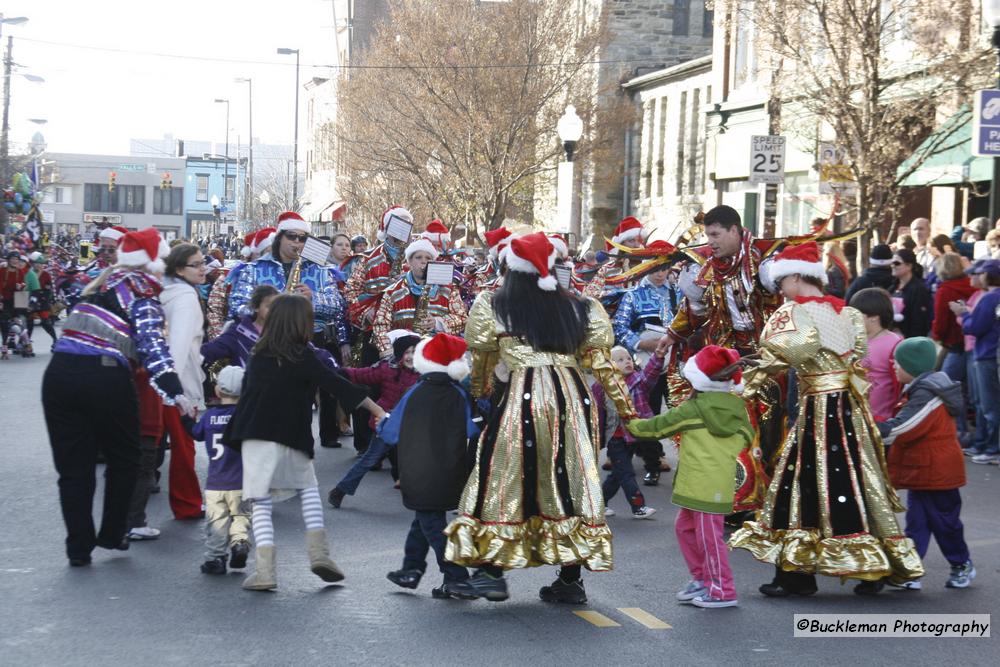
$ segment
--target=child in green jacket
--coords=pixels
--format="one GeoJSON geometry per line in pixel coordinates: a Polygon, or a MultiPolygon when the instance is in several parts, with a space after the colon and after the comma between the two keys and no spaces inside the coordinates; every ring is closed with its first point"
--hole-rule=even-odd
{"type": "Polygon", "coordinates": [[[736,350],[710,345],[701,350],[685,364],[682,373],[695,389],[695,397],[652,419],[634,420],[627,425],[630,432],[641,439],[659,439],[680,433],[679,463],[673,486],[672,502],[681,508],[676,519],[675,530],[681,550],[693,579],[677,595],[678,601],[705,608],[730,607],[738,604],[724,536],[724,517],[733,511],[737,457],[753,441],[753,431],[744,401],[737,393],[742,390],[742,375],[736,363],[740,357],[736,350]]]}

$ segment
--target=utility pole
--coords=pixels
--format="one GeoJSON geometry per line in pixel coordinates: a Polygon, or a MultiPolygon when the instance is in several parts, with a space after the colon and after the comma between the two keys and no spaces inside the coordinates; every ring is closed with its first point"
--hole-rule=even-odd
{"type": "Polygon", "coordinates": [[[7,44],[4,59],[4,80],[3,89],[4,101],[2,123],[2,132],[0,132],[0,165],[0,185],[5,187],[8,181],[9,135],[9,122],[10,88],[12,64],[12,37],[8,36],[7,44]]]}

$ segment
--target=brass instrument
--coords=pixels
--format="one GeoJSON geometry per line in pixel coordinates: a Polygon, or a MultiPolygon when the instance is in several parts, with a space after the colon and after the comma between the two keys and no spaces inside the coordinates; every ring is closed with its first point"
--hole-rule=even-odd
{"type": "Polygon", "coordinates": [[[289,273],[284,291],[287,293],[292,292],[300,283],[301,268],[302,258],[298,256],[295,260],[289,273]]]}
{"type": "Polygon", "coordinates": [[[413,319],[412,330],[419,335],[423,336],[432,333],[432,329],[428,329],[423,323],[428,314],[429,298],[429,291],[430,286],[425,283],[423,289],[415,307],[413,319]]]}

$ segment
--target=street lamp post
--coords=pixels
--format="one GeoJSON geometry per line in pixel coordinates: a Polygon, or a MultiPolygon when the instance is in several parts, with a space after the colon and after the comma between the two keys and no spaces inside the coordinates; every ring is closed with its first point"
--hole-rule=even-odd
{"type": "MultiPolygon", "coordinates": [[[[9,132],[10,79],[13,62],[11,57],[12,45],[12,38],[8,37],[7,51],[4,61],[4,78],[3,89],[4,101],[2,127],[2,136],[0,136],[0,185],[6,187],[8,175],[7,173],[9,146],[8,142],[9,132]]],[[[28,21],[28,17],[6,17],[0,12],[0,34],[2,34],[2,28],[3,24],[14,25],[21,25],[28,21]]],[[[26,75],[26,77],[33,77],[33,75],[26,75]]],[[[40,81],[42,77],[35,77],[40,81]]]]}
{"type": "Polygon", "coordinates": [[[583,122],[577,114],[573,105],[567,105],[565,112],[557,124],[557,132],[565,152],[566,160],[559,163],[557,175],[557,209],[558,231],[569,230],[578,240],[580,237],[580,227],[579,220],[574,220],[572,214],[574,176],[573,157],[574,153],[583,131],[583,122]]]}
{"type": "Polygon", "coordinates": [[[224,205],[228,201],[227,197],[228,193],[228,178],[229,156],[229,131],[230,109],[230,103],[228,99],[214,99],[215,103],[224,103],[226,106],[226,120],[225,143],[225,155],[224,176],[223,195],[222,200],[224,205]]]}
{"type": "Polygon", "coordinates": [[[235,78],[235,83],[248,83],[248,98],[249,130],[248,165],[247,174],[248,186],[245,199],[249,213],[248,217],[253,218],[252,204],[253,192],[253,143],[252,120],[252,107],[253,103],[252,90],[252,78],[235,78]]]}
{"type": "Polygon", "coordinates": [[[284,48],[278,48],[277,53],[283,55],[290,55],[294,53],[296,57],[295,98],[294,144],[293,145],[293,172],[292,179],[293,183],[291,209],[294,210],[297,206],[297,159],[298,137],[299,107],[299,78],[300,54],[298,49],[284,48]]]}
{"type": "MultiPolygon", "coordinates": [[[[982,7],[984,17],[993,28],[991,43],[997,53],[998,59],[998,66],[997,77],[994,87],[1000,89],[1000,0],[984,0],[982,7]]],[[[989,213],[991,225],[995,224],[1000,214],[1000,193],[998,189],[1000,185],[1000,158],[992,157],[993,167],[989,206],[989,213]]]]}

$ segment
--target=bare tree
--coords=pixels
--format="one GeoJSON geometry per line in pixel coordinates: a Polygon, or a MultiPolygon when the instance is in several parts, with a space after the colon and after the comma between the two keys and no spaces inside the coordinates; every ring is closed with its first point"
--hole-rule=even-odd
{"type": "MultiPolygon", "coordinates": [[[[576,4],[554,0],[513,0],[501,3],[480,3],[469,0],[391,0],[391,20],[380,28],[365,56],[365,68],[354,70],[340,88],[337,140],[342,165],[340,189],[354,210],[373,223],[388,204],[407,204],[421,221],[436,215],[451,224],[462,223],[477,236],[500,225],[508,217],[530,218],[534,175],[554,168],[560,148],[554,128],[567,103],[573,103],[586,124],[592,121],[596,99],[593,62],[604,37],[602,16],[581,14],[576,4]]],[[[583,155],[595,150],[603,139],[593,139],[578,148],[583,155]]],[[[585,136],[604,137],[609,133],[587,132],[585,136]]]]}
{"type": "Polygon", "coordinates": [[[930,157],[955,147],[961,122],[949,123],[932,135],[941,122],[970,100],[972,91],[986,82],[992,66],[990,49],[979,37],[979,0],[718,0],[716,10],[724,9],[730,20],[753,24],[760,68],[771,75],[769,110],[772,116],[771,132],[782,131],[815,142],[825,126],[833,129],[837,144],[846,151],[851,171],[857,183],[854,212],[858,222],[880,230],[883,239],[889,237],[904,200],[903,182],[930,157]],[[913,152],[929,135],[934,137],[917,154],[913,152]],[[904,170],[899,167],[912,155],[904,170]]]}

